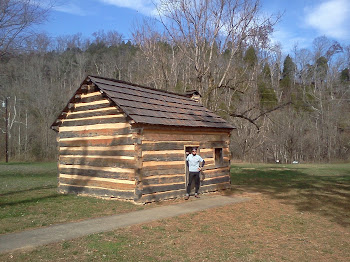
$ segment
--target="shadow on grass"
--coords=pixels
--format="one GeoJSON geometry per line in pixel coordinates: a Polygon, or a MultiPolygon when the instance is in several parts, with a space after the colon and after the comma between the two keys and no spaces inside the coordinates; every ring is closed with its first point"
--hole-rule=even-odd
{"type": "Polygon", "coordinates": [[[39,190],[46,189],[50,189],[57,188],[57,186],[56,185],[52,185],[50,186],[46,186],[36,187],[28,189],[22,190],[12,191],[0,194],[0,198],[2,196],[5,196],[17,194],[29,192],[39,190]]]}
{"type": "Polygon", "coordinates": [[[55,193],[53,194],[47,195],[40,197],[34,197],[21,200],[5,202],[6,203],[0,203],[0,207],[13,206],[22,204],[35,203],[36,203],[43,200],[51,199],[55,198],[62,197],[62,194],[55,193]]]}
{"type": "Polygon", "coordinates": [[[300,212],[311,212],[319,214],[326,217],[332,221],[346,227],[350,226],[350,176],[346,175],[347,173],[340,175],[311,175],[304,172],[302,168],[285,170],[276,168],[259,168],[253,169],[232,167],[231,172],[232,188],[233,192],[238,191],[248,191],[259,192],[284,201],[285,203],[295,205],[300,212]]]}

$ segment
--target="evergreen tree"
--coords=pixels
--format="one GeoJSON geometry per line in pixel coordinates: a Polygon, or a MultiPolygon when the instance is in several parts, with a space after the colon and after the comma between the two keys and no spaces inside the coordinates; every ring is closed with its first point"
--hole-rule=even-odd
{"type": "Polygon", "coordinates": [[[341,82],[343,82],[350,81],[350,70],[347,68],[346,68],[342,70],[340,74],[340,78],[341,82]]]}
{"type": "Polygon", "coordinates": [[[284,61],[283,67],[282,78],[284,79],[288,79],[289,81],[293,80],[295,74],[296,68],[296,66],[292,59],[288,54],[284,61]]]}
{"type": "Polygon", "coordinates": [[[243,57],[245,63],[250,67],[254,67],[257,61],[257,56],[255,50],[253,46],[251,46],[246,50],[245,54],[244,59],[243,57]]]}

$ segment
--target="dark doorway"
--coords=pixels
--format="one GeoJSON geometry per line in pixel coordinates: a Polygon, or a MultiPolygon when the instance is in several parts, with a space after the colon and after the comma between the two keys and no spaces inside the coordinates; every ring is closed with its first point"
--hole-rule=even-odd
{"type": "MultiPolygon", "coordinates": [[[[197,146],[192,145],[194,146],[185,146],[185,190],[186,188],[188,183],[189,175],[189,171],[186,163],[186,159],[188,155],[192,153],[192,149],[197,149],[197,154],[199,154],[199,148],[198,144],[197,146]]],[[[192,183],[191,190],[195,187],[194,183],[192,183]]]]}

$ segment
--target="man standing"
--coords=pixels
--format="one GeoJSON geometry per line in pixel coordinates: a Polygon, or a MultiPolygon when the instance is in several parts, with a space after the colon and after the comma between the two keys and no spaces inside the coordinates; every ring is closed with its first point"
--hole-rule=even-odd
{"type": "Polygon", "coordinates": [[[186,194],[185,199],[186,201],[187,199],[188,201],[191,190],[191,186],[193,179],[195,182],[195,197],[199,199],[198,193],[200,185],[200,172],[205,163],[205,162],[198,154],[197,156],[197,151],[194,147],[192,150],[192,154],[189,154],[186,159],[186,163],[189,171],[189,177],[186,194]]]}

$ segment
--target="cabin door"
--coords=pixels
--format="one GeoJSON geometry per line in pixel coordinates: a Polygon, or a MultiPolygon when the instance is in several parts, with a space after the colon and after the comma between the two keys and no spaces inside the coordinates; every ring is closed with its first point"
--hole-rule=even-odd
{"type": "MultiPolygon", "coordinates": [[[[199,154],[199,146],[197,145],[194,145],[190,146],[185,146],[185,190],[187,186],[189,181],[188,182],[189,178],[189,171],[186,163],[186,159],[188,155],[192,153],[192,149],[195,148],[197,149],[197,154],[199,154]]],[[[191,187],[191,191],[194,188],[195,184],[196,183],[192,183],[191,187]]]]}

